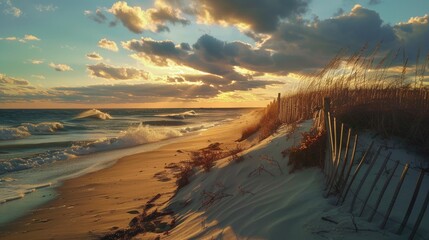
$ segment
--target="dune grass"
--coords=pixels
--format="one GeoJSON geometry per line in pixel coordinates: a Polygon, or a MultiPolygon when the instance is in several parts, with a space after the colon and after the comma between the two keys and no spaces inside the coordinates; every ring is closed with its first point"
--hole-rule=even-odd
{"type": "Polygon", "coordinates": [[[273,101],[265,108],[259,120],[253,124],[250,125],[243,129],[241,138],[237,141],[242,141],[246,139],[254,134],[258,134],[259,140],[262,140],[274,133],[281,124],[281,122],[278,117],[279,116],[278,109],[278,102],[273,101]]]}
{"type": "Polygon", "coordinates": [[[329,97],[331,101],[331,112],[338,119],[355,129],[371,129],[387,137],[392,136],[402,137],[414,146],[425,153],[429,153],[429,90],[427,84],[426,68],[429,62],[429,54],[422,62],[419,57],[411,67],[409,60],[404,54],[401,60],[400,51],[394,51],[384,54],[380,53],[378,46],[370,51],[366,45],[361,50],[352,55],[347,57],[344,52],[339,53],[326,67],[316,73],[303,75],[300,87],[294,92],[283,97],[280,102],[281,106],[280,118],[282,123],[292,123],[311,118],[315,110],[322,108],[324,97],[329,97]]]}

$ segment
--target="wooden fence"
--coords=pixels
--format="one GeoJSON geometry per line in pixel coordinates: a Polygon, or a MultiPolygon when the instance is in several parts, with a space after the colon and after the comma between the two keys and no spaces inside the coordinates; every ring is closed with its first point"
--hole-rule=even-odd
{"type": "Polygon", "coordinates": [[[323,168],[326,179],[325,197],[336,197],[335,205],[347,207],[350,213],[359,217],[366,217],[369,222],[378,221],[380,229],[385,229],[387,225],[389,230],[399,235],[403,234],[405,229],[410,239],[425,238],[417,233],[426,211],[429,200],[429,191],[422,189],[422,183],[427,172],[423,169],[411,168],[409,162],[405,163],[392,159],[392,153],[385,153],[386,149],[374,143],[366,143],[360,140],[358,134],[344,124],[339,122],[336,117],[331,115],[329,98],[320,96],[320,100],[305,101],[298,98],[282,99],[279,94],[277,100],[270,103],[277,107],[279,120],[284,123],[293,123],[314,116],[316,126],[326,131],[328,139],[327,154],[323,168]],[[401,201],[407,201],[408,207],[401,209],[396,209],[396,213],[400,212],[403,217],[400,219],[391,217],[392,212],[398,204],[398,195],[402,192],[406,199],[402,196],[401,201]],[[403,189],[403,183],[411,171],[418,177],[413,187],[403,189]],[[365,150],[358,153],[358,147],[365,150]],[[383,210],[381,206],[388,206],[383,210]],[[323,104],[323,108],[318,107],[323,104]],[[409,218],[413,214],[414,218],[409,218]]]}
{"type": "Polygon", "coordinates": [[[316,122],[323,123],[328,137],[327,155],[323,170],[326,177],[326,181],[325,198],[332,195],[336,197],[336,205],[341,206],[347,202],[349,212],[360,217],[366,216],[369,222],[373,221],[376,214],[381,218],[380,228],[384,230],[388,222],[392,222],[390,230],[392,230],[397,234],[401,235],[406,227],[410,226],[409,239],[414,239],[424,216],[429,202],[429,191],[425,193],[421,191],[421,185],[426,174],[425,169],[410,168],[410,162],[404,163],[391,159],[391,152],[382,157],[381,152],[384,150],[382,146],[375,147],[374,141],[360,145],[366,150],[358,157],[357,148],[360,143],[358,134],[352,134],[354,131],[338,121],[330,112],[330,103],[329,98],[325,98],[323,108],[316,117],[316,122]],[[398,223],[398,219],[391,219],[390,216],[398,200],[398,196],[401,190],[408,193],[408,208],[398,210],[403,212],[403,217],[398,223]],[[410,174],[406,174],[410,171],[418,171],[418,177],[413,189],[402,189],[405,178],[410,174]],[[409,223],[411,213],[419,212],[415,222],[409,223]],[[386,191],[389,187],[395,191],[389,200],[386,191]],[[380,206],[382,202],[388,203],[387,208],[382,213],[380,206]],[[398,169],[401,173],[398,180],[392,181],[398,169]],[[416,201],[422,202],[420,209],[416,209],[416,201]],[[378,193],[374,192],[375,186],[382,187],[378,193]],[[382,183],[380,181],[383,174],[387,175],[382,183]],[[392,182],[397,182],[397,184],[392,186],[392,182]],[[368,178],[371,172],[373,177],[368,178]],[[396,226],[396,230],[392,229],[396,226]]]}

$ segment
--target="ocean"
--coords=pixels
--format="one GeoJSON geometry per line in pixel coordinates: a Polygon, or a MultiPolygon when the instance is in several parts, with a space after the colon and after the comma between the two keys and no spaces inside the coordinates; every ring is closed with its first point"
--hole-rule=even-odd
{"type": "Polygon", "coordinates": [[[75,177],[110,166],[121,157],[158,148],[161,146],[177,140],[184,136],[195,133],[232,120],[249,111],[251,109],[96,109],[84,110],[80,109],[42,110],[14,110],[0,109],[0,226],[23,215],[27,212],[54,198],[56,194],[55,189],[63,180],[75,177]]]}

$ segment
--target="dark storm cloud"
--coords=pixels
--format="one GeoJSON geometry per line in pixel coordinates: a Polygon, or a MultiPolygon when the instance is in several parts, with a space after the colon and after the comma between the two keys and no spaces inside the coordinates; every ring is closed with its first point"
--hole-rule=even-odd
{"type": "Polygon", "coordinates": [[[137,52],[142,52],[148,54],[170,58],[174,58],[179,56],[182,52],[183,53],[181,49],[177,48],[173,42],[168,40],[164,41],[158,41],[147,38],[143,38],[140,40],[133,40],[125,42],[122,44],[124,48],[137,52]]]}
{"type": "Polygon", "coordinates": [[[337,17],[311,23],[299,21],[282,24],[277,31],[273,34],[272,38],[265,43],[263,47],[279,50],[284,49],[284,52],[295,52],[298,54],[303,53],[303,55],[326,54],[332,54],[337,52],[342,48],[347,48],[354,50],[361,48],[366,43],[373,45],[383,40],[383,46],[388,48],[393,46],[397,39],[392,27],[388,25],[384,25],[378,13],[374,11],[363,8],[359,6],[355,6],[350,13],[344,14],[337,17]]]}
{"type": "Polygon", "coordinates": [[[206,21],[225,22],[229,24],[248,24],[252,30],[261,33],[266,33],[274,31],[282,19],[293,18],[306,12],[308,6],[309,0],[271,0],[267,1],[255,0],[198,0],[200,1],[193,0],[194,12],[201,18],[206,19],[206,21]]]}
{"type": "MultiPolygon", "coordinates": [[[[280,72],[285,73],[291,70],[296,70],[305,59],[295,54],[289,55],[264,49],[253,48],[251,45],[241,42],[225,42],[213,37],[209,35],[203,35],[191,46],[182,44],[178,46],[170,41],[157,41],[149,39],[133,40],[123,43],[124,48],[134,51],[140,57],[147,59],[160,66],[165,66],[168,64],[167,60],[170,60],[180,65],[184,65],[231,81],[251,81],[250,76],[245,76],[237,72],[233,67],[239,67],[254,71],[257,76],[267,72],[274,73],[280,72]],[[187,49],[186,52],[183,48],[187,49]]],[[[305,62],[303,66],[313,66],[313,61],[305,62]]]]}
{"type": "Polygon", "coordinates": [[[360,49],[366,44],[372,48],[381,43],[380,53],[385,53],[388,51],[395,51],[400,48],[405,50],[410,59],[410,63],[414,63],[418,50],[426,54],[429,50],[429,46],[426,44],[429,40],[429,31],[428,16],[418,17],[411,18],[407,23],[400,23],[393,26],[384,23],[377,12],[356,5],[350,12],[339,16],[324,20],[312,22],[300,21],[283,23],[267,42],[263,44],[262,48],[271,49],[275,50],[277,55],[287,59],[291,59],[295,56],[295,60],[289,62],[277,60],[276,63],[283,62],[282,66],[292,71],[296,70],[302,64],[301,68],[310,67],[319,67],[326,63],[342,49],[346,49],[351,53],[360,49]]]}
{"type": "Polygon", "coordinates": [[[409,56],[412,60],[416,59],[416,56],[420,51],[421,55],[425,55],[429,53],[429,44],[428,46],[429,38],[429,14],[421,17],[414,17],[409,19],[409,21],[395,25],[394,28],[395,32],[398,37],[398,45],[403,46],[405,50],[409,56]]]}
{"type": "MultiPolygon", "coordinates": [[[[253,49],[251,45],[240,42],[225,42],[208,35],[202,35],[192,47],[188,44],[183,43],[179,45],[175,45],[172,41],[157,41],[145,38],[138,40],[132,40],[122,43],[123,47],[134,52],[141,58],[147,59],[160,66],[167,66],[169,60],[174,62],[179,65],[183,65],[207,73],[206,75],[184,75],[177,77],[169,77],[167,80],[171,82],[196,82],[212,86],[222,91],[226,91],[245,90],[257,88],[263,88],[269,85],[280,84],[280,82],[272,81],[260,81],[254,80],[252,75],[244,75],[236,71],[234,67],[242,67],[256,71],[265,70],[273,70],[275,63],[269,51],[263,50],[253,49]]],[[[261,75],[259,72],[253,75],[261,75]]]]}
{"type": "MultiPolygon", "coordinates": [[[[424,43],[429,37],[428,16],[411,18],[408,22],[392,26],[384,23],[377,12],[356,5],[350,12],[345,13],[341,11],[334,17],[324,20],[314,19],[310,21],[299,18],[293,19],[279,23],[276,30],[270,34],[270,38],[261,41],[257,47],[238,41],[226,42],[206,34],[202,36],[192,45],[186,43],[176,44],[172,41],[157,41],[146,38],[121,43],[123,47],[135,53],[138,57],[147,59],[160,66],[169,66],[169,61],[207,73],[203,75],[192,75],[172,76],[167,80],[174,83],[189,82],[196,82],[214,87],[220,91],[232,91],[259,88],[280,83],[272,81],[261,81],[256,78],[265,73],[270,73],[278,75],[286,75],[291,72],[303,72],[322,67],[342,49],[346,49],[349,54],[361,49],[365,44],[373,48],[382,42],[380,50],[382,54],[400,47],[407,49],[428,48],[424,43]],[[252,74],[245,74],[236,67],[250,70],[252,74]]],[[[262,36],[255,32],[248,32],[256,37],[262,36]]]]}
{"type": "Polygon", "coordinates": [[[154,63],[160,66],[167,66],[167,59],[172,59],[178,62],[182,55],[186,55],[186,52],[179,47],[176,47],[172,41],[157,41],[147,38],[143,38],[139,40],[134,39],[126,42],[122,42],[122,45],[125,49],[136,52],[139,57],[143,57],[148,59],[154,63]]]}

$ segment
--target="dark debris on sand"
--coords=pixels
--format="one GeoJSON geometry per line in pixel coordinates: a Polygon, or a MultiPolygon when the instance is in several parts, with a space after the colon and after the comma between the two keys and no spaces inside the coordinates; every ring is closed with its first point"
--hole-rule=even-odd
{"type": "Polygon", "coordinates": [[[168,209],[161,211],[157,209],[151,210],[155,206],[154,202],[161,197],[161,194],[158,194],[149,200],[143,208],[143,213],[133,218],[130,222],[128,227],[124,229],[119,229],[100,238],[100,239],[105,240],[123,240],[130,239],[139,234],[148,233],[163,233],[165,234],[175,226],[176,222],[174,215],[174,211],[168,209]]]}

